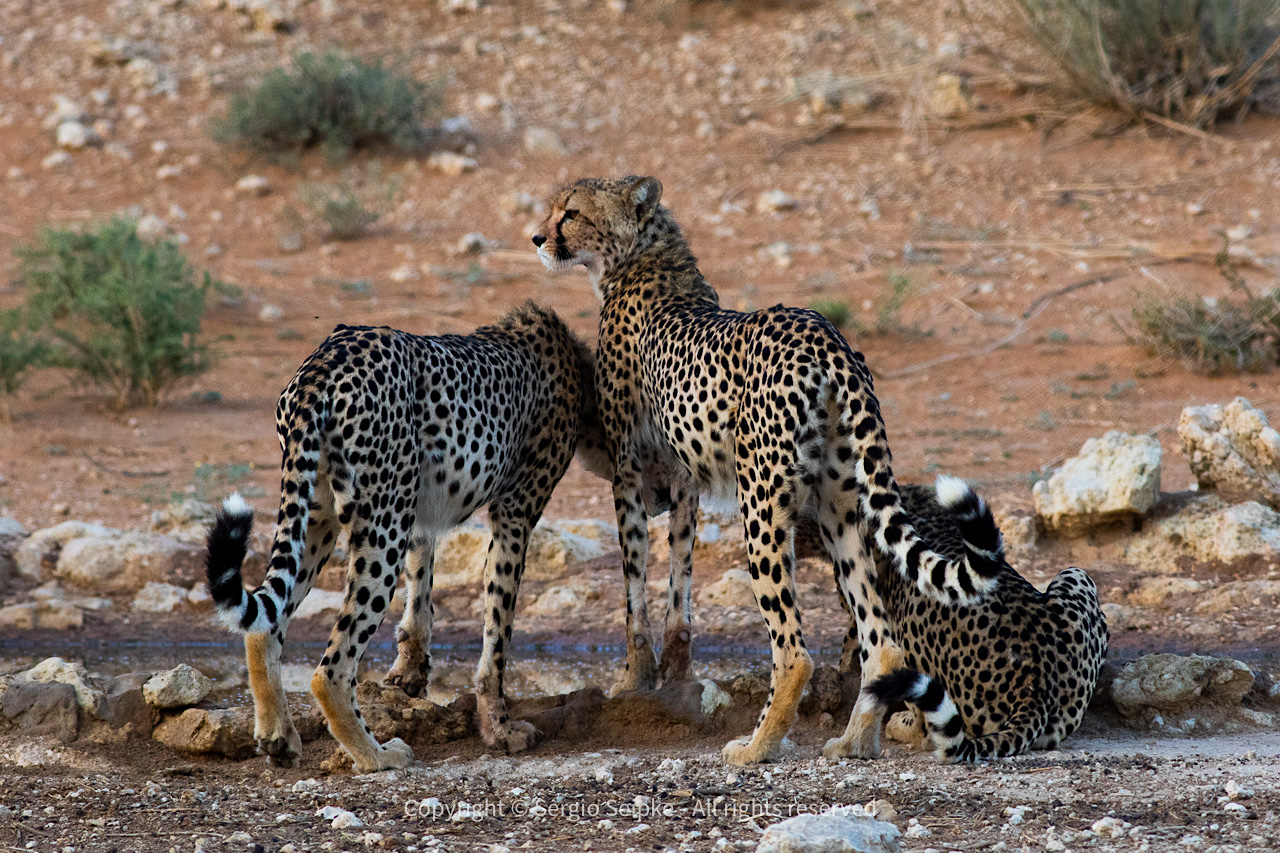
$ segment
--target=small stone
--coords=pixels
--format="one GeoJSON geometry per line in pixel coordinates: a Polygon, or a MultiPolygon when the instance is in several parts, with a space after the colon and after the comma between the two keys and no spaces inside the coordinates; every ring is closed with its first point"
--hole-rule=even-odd
{"type": "Polygon", "coordinates": [[[339,612],[343,607],[345,600],[345,593],[341,591],[332,591],[313,588],[294,613],[293,619],[303,619],[322,614],[339,612]]]}
{"type": "Polygon", "coordinates": [[[1091,826],[1092,832],[1101,837],[1108,838],[1115,838],[1122,837],[1125,833],[1125,829],[1130,825],[1125,822],[1117,818],[1111,816],[1107,816],[1095,822],[1091,826]]]}
{"type": "Polygon", "coordinates": [[[539,155],[551,155],[562,156],[569,153],[568,147],[555,132],[547,128],[539,127],[531,127],[526,129],[523,138],[524,150],[529,153],[539,155]]]}
{"type": "Polygon", "coordinates": [[[428,157],[427,166],[451,177],[457,177],[477,170],[478,164],[476,159],[451,152],[438,152],[428,157]]]}
{"type": "Polygon", "coordinates": [[[56,140],[59,147],[68,151],[80,151],[87,147],[95,141],[95,137],[90,129],[78,121],[68,120],[58,125],[56,133],[56,140]]]}
{"type": "Polygon", "coordinates": [[[42,168],[49,170],[54,170],[63,168],[70,165],[73,161],[71,155],[67,152],[63,150],[56,150],[44,157],[41,161],[42,168]]]}
{"type": "Polygon", "coordinates": [[[1201,489],[1213,489],[1232,499],[1261,500],[1280,510],[1280,432],[1271,426],[1266,415],[1243,397],[1237,397],[1227,404],[1184,408],[1179,419],[1178,430],[1183,450],[1201,489]]]}
{"type": "Polygon", "coordinates": [[[1205,586],[1195,579],[1176,577],[1148,577],[1141,580],[1137,589],[1128,596],[1131,603],[1143,606],[1155,606],[1161,604],[1170,596],[1200,592],[1205,586]]]}
{"type": "Polygon", "coordinates": [[[420,277],[419,271],[409,264],[404,264],[395,268],[388,274],[388,278],[395,283],[405,283],[416,280],[420,277]]]}
{"type": "Polygon", "coordinates": [[[698,603],[704,605],[750,607],[754,605],[755,599],[751,585],[751,578],[748,572],[742,569],[733,568],[726,571],[719,580],[704,587],[697,595],[698,603]]]}
{"type": "Polygon", "coordinates": [[[554,586],[542,593],[525,611],[531,614],[546,616],[552,616],[577,612],[585,606],[587,600],[581,593],[569,586],[554,586]]]}
{"type": "Polygon", "coordinates": [[[1253,234],[1253,229],[1247,225],[1241,224],[1227,229],[1225,233],[1227,238],[1231,241],[1238,242],[1248,239],[1253,234]]]}
{"type": "Polygon", "coordinates": [[[247,175],[237,180],[235,187],[236,192],[243,195],[254,196],[258,197],[267,195],[271,190],[270,183],[265,177],[258,175],[247,175]]]}
{"type": "Polygon", "coordinates": [[[148,242],[157,242],[168,234],[168,225],[165,220],[153,214],[147,214],[138,219],[136,227],[139,238],[148,242]]]}
{"type": "Polygon", "coordinates": [[[490,248],[492,244],[479,232],[471,232],[464,235],[455,246],[454,253],[462,256],[479,254],[490,248]]]}
{"type": "Polygon", "coordinates": [[[155,675],[145,683],[143,690],[146,701],[154,707],[165,709],[196,705],[206,697],[213,687],[213,681],[196,669],[186,664],[180,664],[172,669],[155,675]]]}
{"type": "Polygon", "coordinates": [[[284,316],[284,310],[279,306],[268,303],[263,305],[258,314],[258,318],[261,322],[272,323],[280,321],[284,316]]]}
{"type": "Polygon", "coordinates": [[[235,759],[247,758],[255,754],[254,717],[252,708],[238,708],[219,710],[189,708],[180,715],[163,720],[155,729],[152,736],[157,741],[172,749],[199,754],[216,754],[235,759]]]}
{"type": "Polygon", "coordinates": [[[243,831],[239,831],[227,836],[224,840],[228,843],[235,844],[247,844],[252,843],[253,839],[249,833],[243,831]]]}
{"type": "Polygon", "coordinates": [[[156,178],[161,181],[170,180],[178,176],[182,173],[182,166],[177,164],[169,164],[158,167],[156,171],[156,178]]]}
{"type": "Polygon", "coordinates": [[[761,254],[764,258],[771,259],[777,268],[787,268],[792,264],[791,247],[787,242],[780,241],[771,244],[765,247],[761,250],[761,254]]]}
{"type": "Polygon", "coordinates": [[[72,602],[52,600],[14,604],[0,608],[0,627],[6,627],[24,629],[65,630],[79,629],[83,627],[84,618],[82,610],[72,602]]]}
{"type": "Polygon", "coordinates": [[[171,584],[160,582],[149,582],[141,589],[133,599],[130,606],[134,612],[158,613],[169,613],[186,603],[188,598],[188,592],[185,588],[171,584]]]}
{"type": "Polygon", "coordinates": [[[281,251],[288,253],[295,253],[301,251],[303,244],[303,235],[299,232],[291,232],[279,238],[278,245],[281,251]]]}
{"type": "Polygon", "coordinates": [[[12,683],[57,683],[70,685],[75,689],[77,703],[81,709],[98,719],[105,719],[105,698],[103,692],[91,684],[86,669],[81,662],[68,662],[58,657],[51,657],[33,667],[14,676],[12,683]]]}
{"type": "Polygon", "coordinates": [[[758,213],[774,213],[794,210],[797,206],[797,202],[787,193],[779,189],[761,192],[756,201],[755,208],[758,213]]]}
{"type": "Polygon", "coordinates": [[[326,806],[316,811],[316,815],[329,822],[336,829],[357,828],[363,826],[363,822],[352,812],[335,806],[326,806]]]}
{"type": "Polygon", "coordinates": [[[936,78],[929,106],[930,115],[945,119],[956,118],[966,115],[973,109],[972,100],[962,79],[957,74],[943,73],[936,78]]]}
{"type": "Polygon", "coordinates": [[[855,806],[835,807],[821,814],[804,814],[768,827],[763,834],[756,849],[757,853],[896,853],[900,850],[898,829],[892,824],[867,816],[861,807],[855,806]]]}
{"type": "Polygon", "coordinates": [[[1035,484],[1033,494],[1038,523],[1048,533],[1065,536],[1080,535],[1094,528],[1144,515],[1159,501],[1161,448],[1157,439],[1147,435],[1130,435],[1117,431],[1110,431],[1103,436],[1086,441],[1078,455],[1070,459],[1048,479],[1035,484]]]}
{"type": "Polygon", "coordinates": [[[480,92],[474,98],[474,106],[477,111],[486,113],[496,111],[500,105],[498,98],[491,94],[486,92],[480,92]]]}
{"type": "Polygon", "coordinates": [[[1197,655],[1150,654],[1126,664],[1116,676],[1111,686],[1111,698],[1121,715],[1150,728],[1172,727],[1202,733],[1221,731],[1223,726],[1237,721],[1241,714],[1241,700],[1252,688],[1255,678],[1251,668],[1238,660],[1197,655]]]}
{"type": "Polygon", "coordinates": [[[1193,216],[1197,216],[1202,215],[1205,211],[1204,205],[1196,202],[1191,202],[1186,204],[1185,209],[1187,213],[1193,216]]]}
{"type": "Polygon", "coordinates": [[[130,86],[136,90],[143,90],[155,87],[161,81],[161,73],[159,67],[151,60],[144,57],[134,57],[125,65],[125,74],[130,86]]]}

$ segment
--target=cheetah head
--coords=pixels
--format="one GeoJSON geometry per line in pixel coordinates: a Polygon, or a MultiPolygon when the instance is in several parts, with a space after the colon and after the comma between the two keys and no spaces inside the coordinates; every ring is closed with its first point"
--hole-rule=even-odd
{"type": "Polygon", "coordinates": [[[662,185],[656,178],[630,176],[618,179],[582,179],[556,192],[549,205],[549,213],[532,240],[545,267],[552,271],[562,271],[578,265],[586,266],[594,282],[598,283],[601,276],[633,252],[644,225],[652,218],[662,194],[662,185]]]}

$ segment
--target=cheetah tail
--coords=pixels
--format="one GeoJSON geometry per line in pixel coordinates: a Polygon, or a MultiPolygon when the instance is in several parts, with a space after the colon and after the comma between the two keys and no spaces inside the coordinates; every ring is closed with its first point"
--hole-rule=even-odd
{"type": "Polygon", "coordinates": [[[1002,536],[988,505],[969,485],[959,478],[941,474],[936,481],[935,493],[939,505],[948,511],[961,534],[971,564],[1002,565],[1005,560],[1002,536]]]}
{"type": "Polygon", "coordinates": [[[974,760],[973,751],[962,749],[967,741],[963,729],[963,721],[956,706],[939,680],[908,668],[899,668],[875,679],[864,688],[855,713],[877,709],[883,710],[897,702],[909,702],[923,713],[927,731],[934,745],[935,754],[940,761],[974,760]]]}
{"type": "MultiPolygon", "coordinates": [[[[242,585],[242,565],[246,555],[253,522],[253,510],[238,493],[234,493],[223,502],[208,533],[206,564],[208,586],[222,621],[233,630],[246,631],[245,618],[251,598],[242,585]]],[[[255,619],[249,619],[250,626],[255,619]]]]}

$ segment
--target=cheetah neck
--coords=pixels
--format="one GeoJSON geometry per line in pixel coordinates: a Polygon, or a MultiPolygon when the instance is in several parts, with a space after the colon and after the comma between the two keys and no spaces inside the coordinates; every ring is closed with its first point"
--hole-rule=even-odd
{"type": "Polygon", "coordinates": [[[609,261],[589,270],[593,287],[598,297],[605,300],[639,286],[655,291],[654,296],[684,297],[718,304],[718,296],[699,271],[697,262],[682,231],[666,209],[659,206],[636,236],[630,247],[609,261]]]}

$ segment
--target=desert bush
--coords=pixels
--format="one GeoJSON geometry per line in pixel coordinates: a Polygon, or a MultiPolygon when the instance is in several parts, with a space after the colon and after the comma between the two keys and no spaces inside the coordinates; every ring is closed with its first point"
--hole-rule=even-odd
{"type": "Polygon", "coordinates": [[[1149,293],[1140,294],[1133,314],[1137,327],[1137,339],[1151,355],[1176,359],[1192,372],[1207,375],[1264,370],[1277,363],[1277,345],[1280,341],[1280,290],[1261,296],[1245,296],[1239,300],[1224,298],[1210,301],[1199,297],[1167,296],[1149,293]]]}
{"type": "Polygon", "coordinates": [[[809,307],[824,317],[834,326],[839,329],[843,328],[849,324],[852,319],[849,304],[844,300],[821,298],[810,302],[809,307]]]}
{"type": "Polygon", "coordinates": [[[0,423],[7,423],[11,420],[10,399],[23,385],[30,370],[43,366],[48,360],[48,345],[28,326],[20,308],[0,312],[0,423]]]}
{"type": "Polygon", "coordinates": [[[78,379],[112,390],[116,409],[141,404],[156,406],[163,391],[182,378],[202,371],[208,367],[208,349],[198,339],[208,291],[218,285],[206,272],[199,283],[176,242],[167,239],[151,244],[140,239],[134,222],[118,218],[84,233],[67,230],[46,230],[34,245],[18,247],[19,279],[26,289],[25,304],[33,327],[51,336],[54,345],[52,363],[70,369],[78,379]]]}
{"type": "Polygon", "coordinates": [[[299,190],[299,197],[311,211],[314,218],[325,223],[328,238],[340,240],[353,240],[363,237],[389,207],[402,183],[397,175],[385,180],[375,162],[365,170],[349,169],[339,182],[303,185],[299,190]]]}
{"type": "Polygon", "coordinates": [[[321,55],[305,52],[294,57],[293,70],[277,69],[268,72],[258,84],[232,97],[225,117],[214,122],[212,129],[215,140],[269,152],[294,151],[320,146],[336,159],[355,149],[386,146],[412,149],[420,141],[424,123],[439,106],[439,91],[434,87],[423,85],[405,73],[376,60],[371,62],[331,51],[321,55]]]}
{"type": "Polygon", "coordinates": [[[1015,26],[1073,86],[1092,99],[1111,105],[1136,118],[1154,115],[1200,127],[1211,126],[1218,118],[1256,108],[1274,112],[1280,108],[1280,11],[1275,0],[1001,0],[1012,13],[1015,26]]]}

